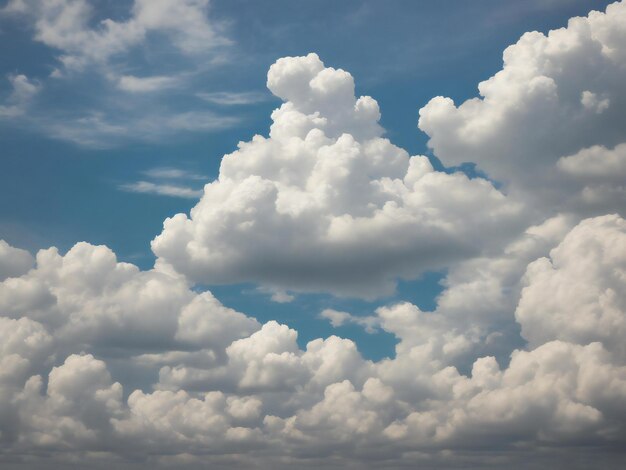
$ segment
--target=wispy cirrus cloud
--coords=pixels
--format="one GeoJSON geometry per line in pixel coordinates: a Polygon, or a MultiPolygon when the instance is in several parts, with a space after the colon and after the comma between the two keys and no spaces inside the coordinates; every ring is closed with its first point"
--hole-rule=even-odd
{"type": "Polygon", "coordinates": [[[267,93],[255,92],[200,92],[195,95],[207,102],[219,105],[227,106],[248,105],[267,101],[272,98],[267,93]]]}
{"type": "Polygon", "coordinates": [[[35,79],[15,74],[16,93],[0,109],[1,116],[21,116],[20,125],[57,139],[69,141],[81,146],[99,148],[120,145],[130,141],[157,141],[175,134],[211,131],[234,126],[241,120],[210,109],[211,101],[188,100],[193,106],[180,107],[179,102],[195,95],[194,82],[200,74],[210,74],[211,69],[224,62],[225,52],[233,42],[227,38],[223,24],[209,17],[210,0],[153,1],[135,0],[126,5],[125,15],[114,14],[112,7],[83,0],[10,0],[0,11],[0,20],[25,24],[32,35],[32,40],[47,47],[52,73],[35,79]],[[29,86],[34,91],[41,92],[44,98],[40,105],[27,112],[29,86]],[[63,102],[62,108],[52,105],[57,99],[63,102]],[[179,99],[171,100],[173,94],[179,99]]]}
{"type": "Polygon", "coordinates": [[[241,119],[231,116],[222,116],[210,110],[182,112],[157,110],[153,113],[143,113],[127,115],[123,117],[114,116],[112,112],[95,112],[69,119],[56,120],[49,117],[32,117],[30,122],[51,137],[68,141],[78,145],[91,148],[109,148],[137,140],[157,142],[187,133],[200,132],[214,132],[235,126],[240,123],[241,119]]]}
{"type": "Polygon", "coordinates": [[[138,77],[131,75],[124,75],[119,78],[117,84],[118,88],[125,91],[133,93],[146,93],[153,92],[175,87],[180,85],[181,81],[178,77],[164,76],[142,77],[138,77]]]}
{"type": "Polygon", "coordinates": [[[202,189],[197,187],[199,181],[206,181],[207,177],[202,174],[183,169],[168,167],[156,167],[141,172],[143,176],[148,178],[149,180],[144,179],[127,183],[119,184],[118,189],[124,191],[129,192],[193,199],[198,199],[202,194],[202,189]]]}
{"type": "Polygon", "coordinates": [[[202,190],[194,189],[184,186],[162,183],[156,183],[145,181],[139,181],[131,183],[126,183],[118,186],[121,190],[130,192],[152,194],[158,195],[184,198],[197,199],[202,195],[202,190]]]}
{"type": "Polygon", "coordinates": [[[41,85],[37,82],[28,78],[22,74],[10,75],[7,78],[11,86],[11,90],[8,95],[3,104],[0,104],[0,119],[5,118],[13,118],[21,116],[24,114],[35,96],[41,91],[41,85]]]}
{"type": "Polygon", "coordinates": [[[53,75],[58,77],[72,71],[81,71],[90,66],[97,65],[108,65],[111,60],[117,60],[134,47],[140,46],[147,41],[150,34],[159,34],[168,38],[177,50],[185,54],[206,54],[210,49],[227,45],[231,42],[222,35],[218,24],[208,20],[209,0],[152,1],[148,0],[134,0],[127,19],[119,21],[108,17],[99,17],[94,5],[84,0],[10,0],[2,10],[3,15],[14,15],[26,18],[33,30],[35,40],[62,53],[57,56],[61,66],[53,71],[53,75]]]}
{"type": "Polygon", "coordinates": [[[168,167],[157,167],[144,171],[143,174],[147,176],[152,178],[173,179],[182,179],[204,181],[208,179],[207,176],[199,173],[195,173],[190,171],[176,168],[168,167]]]}

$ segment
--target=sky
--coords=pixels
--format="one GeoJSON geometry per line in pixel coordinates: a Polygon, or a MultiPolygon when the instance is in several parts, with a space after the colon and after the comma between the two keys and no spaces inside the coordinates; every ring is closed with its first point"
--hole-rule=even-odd
{"type": "Polygon", "coordinates": [[[626,418],[626,186],[626,3],[582,0],[476,1],[174,0],[4,0],[0,5],[0,458],[3,468],[303,468],[468,468],[623,467],[626,418]]]}

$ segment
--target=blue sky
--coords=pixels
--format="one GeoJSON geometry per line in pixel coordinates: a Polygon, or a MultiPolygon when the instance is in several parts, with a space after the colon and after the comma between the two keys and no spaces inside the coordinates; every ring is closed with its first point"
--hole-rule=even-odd
{"type": "Polygon", "coordinates": [[[25,469],[35,461],[47,468],[64,468],[83,456],[102,468],[121,462],[122,468],[201,468],[207,463],[230,468],[403,468],[426,464],[438,468],[499,465],[525,469],[527,460],[541,468],[552,462],[582,469],[597,456],[610,468],[619,468],[624,438],[626,300],[624,287],[626,232],[626,3],[601,0],[386,0],[123,0],[0,0],[0,370],[0,429],[0,461],[25,469]]]}
{"type": "MultiPolygon", "coordinates": [[[[128,53],[114,57],[109,67],[122,69],[136,76],[169,75],[181,69],[192,76],[178,88],[130,97],[112,87],[97,69],[76,72],[62,79],[49,76],[58,65],[59,50],[32,39],[34,33],[25,20],[6,14],[2,16],[1,69],[3,77],[22,73],[43,87],[23,118],[0,120],[4,163],[0,185],[0,228],[2,237],[12,245],[33,251],[53,245],[65,251],[78,241],[108,245],[119,258],[147,269],[155,261],[148,242],[158,233],[166,216],[189,211],[197,199],[121,191],[120,187],[145,179],[150,169],[173,168],[204,177],[199,179],[172,181],[196,190],[217,176],[221,155],[232,152],[237,142],[268,131],[268,115],[280,102],[264,87],[267,68],[279,57],[317,52],[327,65],[344,68],[356,77],[357,93],[372,96],[379,102],[387,137],[412,154],[429,154],[437,166],[442,167],[426,146],[426,136],[416,128],[418,109],[435,95],[451,96],[457,103],[476,95],[476,85],[500,67],[503,49],[528,30],[546,31],[564,26],[569,17],[587,13],[591,2],[512,2],[486,1],[466,3],[452,1],[334,2],[277,2],[215,1],[209,11],[229,43],[213,51],[184,57],[159,37],[151,37],[128,53]],[[157,116],[163,119],[192,111],[215,114],[215,119],[227,121],[215,129],[153,131],[140,126],[136,121],[157,116]],[[243,94],[245,104],[214,104],[197,97],[203,93],[243,94]],[[128,133],[108,135],[94,123],[84,125],[78,121],[96,115],[104,115],[108,125],[128,127],[128,133]],[[49,128],[53,122],[62,124],[64,137],[49,128]]],[[[228,305],[266,320],[276,318],[303,329],[301,342],[332,332],[325,321],[314,320],[321,306],[338,306],[358,314],[368,314],[380,303],[368,304],[315,297],[279,307],[249,286],[220,287],[213,290],[228,305]]],[[[424,282],[416,281],[382,304],[400,300],[414,301],[430,310],[440,289],[432,279],[442,277],[434,273],[424,282]]],[[[393,352],[393,338],[373,339],[348,326],[343,333],[355,338],[366,356],[379,357],[393,352]]],[[[94,1],[93,24],[105,18],[124,19],[129,15],[130,3],[94,1]]],[[[594,9],[610,2],[593,2],[594,9]]],[[[3,84],[4,94],[9,93],[7,82],[3,84]]]]}

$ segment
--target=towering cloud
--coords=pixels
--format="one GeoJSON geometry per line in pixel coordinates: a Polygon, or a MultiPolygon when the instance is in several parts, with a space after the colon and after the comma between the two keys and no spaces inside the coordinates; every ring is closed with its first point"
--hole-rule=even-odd
{"type": "Polygon", "coordinates": [[[268,88],[286,102],[272,113],[273,124],[268,138],[257,135],[249,142],[239,144],[239,150],[223,158],[218,179],[207,185],[203,197],[189,216],[179,214],[165,221],[163,232],[151,243],[160,265],[170,265],[196,282],[211,283],[254,282],[271,289],[302,291],[324,291],[336,294],[372,297],[392,292],[397,278],[414,278],[427,269],[440,268],[495,247],[519,226],[520,207],[507,199],[488,182],[480,179],[471,180],[461,173],[449,174],[435,171],[426,157],[409,155],[382,137],[377,103],[370,97],[355,98],[353,77],[345,71],[325,67],[316,54],[280,59],[269,69],[268,88]]]}

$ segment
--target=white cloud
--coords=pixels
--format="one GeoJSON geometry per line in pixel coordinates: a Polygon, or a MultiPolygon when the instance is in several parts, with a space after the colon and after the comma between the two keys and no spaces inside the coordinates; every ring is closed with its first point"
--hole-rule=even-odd
{"type": "MultiPolygon", "coordinates": [[[[488,311],[462,322],[452,300],[466,284],[461,273],[454,274],[435,312],[426,313],[407,303],[378,309],[379,327],[399,337],[395,358],[372,362],[363,359],[352,341],[334,337],[312,340],[303,351],[297,346],[297,331],[272,321],[263,325],[221,305],[210,293],[193,293],[181,278],[117,262],[111,250],[82,243],[62,257],[53,249],[39,252],[35,269],[1,283],[0,354],[0,421],[5,439],[5,456],[46,449],[60,455],[107,451],[108,458],[144,458],[171,468],[171,460],[160,461],[162,453],[217,464],[226,451],[233,465],[247,467],[247,458],[268,467],[289,454],[291,465],[330,465],[329,454],[338,462],[376,468],[415,464],[425,457],[434,465],[445,465],[445,454],[454,453],[458,465],[468,462],[463,450],[496,450],[506,459],[523,448],[543,447],[546,459],[562,457],[560,446],[586,441],[601,445],[623,445],[626,381],[621,328],[625,313],[614,284],[623,282],[623,251],[626,221],[616,215],[585,220],[563,237],[568,221],[561,217],[531,229],[507,249],[516,273],[525,258],[557,242],[549,260],[530,262],[516,315],[531,346],[511,350],[510,364],[504,366],[491,356],[474,356],[468,375],[462,375],[449,361],[460,350],[466,349],[488,311]],[[158,368],[158,382],[137,387],[130,376],[151,377],[158,368]],[[575,288],[580,281],[591,287],[586,292],[575,288]]],[[[481,264],[495,278],[508,270],[505,256],[481,264]]],[[[350,315],[332,311],[325,317],[345,322],[350,315]]],[[[511,290],[513,299],[520,298],[519,291],[511,290]]]]}
{"type": "Polygon", "coordinates": [[[202,195],[202,191],[188,187],[169,184],[159,184],[146,181],[136,181],[138,182],[123,184],[118,187],[125,191],[160,195],[185,198],[196,199],[202,195]]]}
{"type": "Polygon", "coordinates": [[[254,92],[202,92],[195,95],[203,100],[214,104],[226,106],[235,106],[255,104],[260,102],[267,101],[269,97],[266,93],[254,92]]]}
{"type": "Polygon", "coordinates": [[[6,100],[6,104],[0,106],[0,119],[5,118],[13,118],[18,117],[24,114],[33,99],[41,91],[41,85],[22,74],[17,75],[11,75],[7,77],[13,89],[6,100]]]}
{"type": "Polygon", "coordinates": [[[209,111],[190,111],[186,112],[131,114],[121,119],[117,116],[112,116],[107,113],[95,112],[88,115],[66,120],[44,119],[36,123],[51,137],[68,141],[82,146],[94,148],[108,148],[138,139],[155,142],[160,142],[167,138],[175,138],[183,132],[213,132],[232,127],[241,121],[237,117],[221,116],[209,111]]]}
{"type": "Polygon", "coordinates": [[[152,179],[154,181],[148,181],[142,180],[130,183],[119,184],[118,189],[125,191],[139,193],[176,197],[194,199],[199,199],[202,195],[202,190],[194,188],[188,184],[180,184],[185,181],[188,182],[206,180],[205,176],[185,170],[169,167],[157,167],[142,172],[143,175],[152,179]]]}
{"type": "MultiPolygon", "coordinates": [[[[346,468],[477,467],[546,468],[557,462],[581,468],[597,465],[621,469],[626,443],[626,358],[623,343],[626,313],[626,220],[617,214],[580,220],[582,209],[559,214],[550,198],[537,208],[536,225],[513,200],[484,180],[434,171],[426,157],[411,157],[382,137],[377,104],[369,97],[356,99],[351,75],[324,66],[314,54],[303,58],[283,58],[271,67],[267,85],[286,102],[274,114],[270,137],[255,137],[223,160],[218,179],[206,187],[203,198],[188,217],[180,214],[169,220],[152,246],[160,257],[156,268],[144,271],[121,261],[107,247],[80,242],[62,256],[55,247],[38,252],[34,265],[31,255],[0,242],[0,463],[26,467],[74,464],[110,467],[346,468]],[[407,301],[377,308],[373,316],[361,317],[330,309],[321,315],[336,325],[352,322],[394,334],[398,340],[394,357],[372,362],[363,358],[353,341],[335,336],[314,339],[301,349],[296,330],[272,320],[262,325],[190,284],[188,278],[227,282],[253,279],[275,294],[309,289],[368,297],[387,292],[397,277],[411,277],[435,265],[449,268],[435,311],[426,313],[407,301]]],[[[436,152],[467,147],[469,153],[486,150],[477,161],[494,173],[510,177],[510,187],[528,199],[529,181],[516,174],[528,163],[530,173],[570,179],[554,188],[560,197],[599,187],[619,188],[623,138],[617,128],[593,129],[599,142],[588,142],[561,101],[565,96],[592,129],[607,114],[623,112],[619,82],[602,82],[621,62],[625,8],[619,4],[550,35],[529,34],[507,53],[507,69],[483,86],[485,98],[456,107],[437,99],[425,108],[436,152]],[[552,111],[563,120],[563,129],[537,127],[551,122],[552,111]],[[538,144],[520,139],[536,135],[538,144]],[[565,136],[578,142],[559,142],[565,136]]],[[[155,179],[191,179],[186,172],[158,168],[148,176],[155,179]]],[[[160,10],[142,22],[164,25],[169,21],[160,10]]],[[[68,18],[83,14],[78,1],[68,18]]]]}
{"type": "Polygon", "coordinates": [[[345,312],[332,309],[324,309],[320,314],[320,318],[328,319],[333,327],[338,327],[343,326],[349,323],[352,323],[363,327],[366,332],[372,334],[376,332],[379,326],[380,321],[377,317],[371,316],[356,316],[345,312]]]}
{"type": "Polygon", "coordinates": [[[177,179],[196,180],[203,181],[208,178],[204,175],[181,169],[177,168],[167,167],[157,167],[145,171],[144,174],[149,177],[159,179],[177,179]]]}
{"type": "Polygon", "coordinates": [[[189,216],[179,214],[165,221],[163,232],[151,244],[161,264],[169,264],[195,281],[211,283],[254,282],[274,290],[305,291],[328,291],[336,294],[372,297],[392,292],[397,277],[414,278],[425,270],[447,266],[452,261],[479,254],[489,247],[494,248],[514,225],[521,212],[519,206],[508,200],[485,180],[470,180],[462,174],[435,172],[426,157],[409,155],[382,137],[377,103],[370,97],[355,98],[353,78],[346,72],[325,67],[314,53],[304,57],[279,59],[269,70],[268,85],[273,93],[287,101],[272,114],[273,122],[268,139],[257,135],[249,142],[239,144],[239,150],[223,158],[218,179],[206,186],[204,196],[189,216]]]}
{"type": "Polygon", "coordinates": [[[584,221],[568,234],[560,245],[550,252],[550,258],[542,258],[529,265],[525,277],[526,281],[516,313],[524,337],[533,345],[543,344],[549,337],[585,345],[595,341],[602,342],[607,350],[619,355],[623,361],[626,357],[626,349],[623,339],[626,332],[626,293],[623,285],[626,280],[626,221],[615,214],[584,221]]]}
{"type": "Polygon", "coordinates": [[[112,19],[102,5],[84,0],[10,0],[0,11],[3,20],[24,20],[33,32],[33,40],[45,45],[53,55],[57,66],[49,76],[39,80],[45,85],[52,80],[54,86],[44,86],[22,75],[11,77],[15,91],[6,104],[0,105],[0,118],[22,116],[20,123],[54,138],[72,142],[85,147],[106,148],[137,140],[159,141],[184,132],[203,132],[227,128],[241,122],[235,117],[218,115],[198,105],[192,110],[181,111],[177,103],[165,99],[166,92],[193,96],[193,83],[214,64],[214,58],[223,52],[230,42],[222,33],[222,25],[208,18],[209,0],[135,0],[125,5],[129,12],[121,19],[112,19]],[[44,97],[63,101],[62,113],[46,99],[29,109],[33,96],[41,89],[54,89],[54,95],[44,97]],[[172,47],[176,52],[172,61],[172,47]]]}
{"type": "MultiPolygon", "coordinates": [[[[151,345],[172,345],[179,341],[211,347],[206,341],[211,333],[202,323],[221,317],[220,305],[209,295],[200,296],[193,293],[182,279],[153,271],[140,272],[133,264],[118,263],[113,252],[104,246],[93,246],[86,243],[78,243],[63,257],[55,248],[38,252],[36,267],[20,277],[9,278],[0,284],[0,310],[5,317],[18,318],[25,316],[42,324],[56,335],[63,347],[74,348],[80,345],[133,347],[138,351],[143,347],[150,351],[151,345]],[[206,319],[196,320],[193,312],[198,308],[203,309],[206,319]],[[194,321],[195,334],[187,332],[194,321]],[[212,310],[218,317],[211,317],[212,310]]],[[[244,332],[250,332],[256,322],[232,311],[228,317],[219,320],[229,331],[237,322],[244,332]]],[[[224,332],[217,342],[228,341],[228,333],[224,332]]]]}
{"type": "Polygon", "coordinates": [[[130,75],[126,75],[119,77],[118,86],[121,90],[134,93],[144,93],[157,91],[177,86],[179,80],[175,77],[162,76],[144,77],[138,77],[130,75]]]}
{"type": "MultiPolygon", "coordinates": [[[[504,183],[508,193],[521,193],[531,204],[545,213],[563,209],[586,212],[585,200],[571,198],[581,189],[565,174],[558,171],[555,164],[562,157],[575,154],[585,148],[600,144],[611,148],[623,142],[626,131],[626,47],[626,3],[620,2],[608,6],[606,12],[591,12],[589,16],[570,19],[567,27],[551,31],[547,36],[538,32],[527,33],[514,45],[505,49],[503,69],[479,85],[480,97],[470,99],[456,107],[450,98],[434,97],[420,112],[419,128],[430,136],[429,144],[444,164],[455,165],[468,161],[474,162],[492,177],[504,183]]],[[[624,208],[623,194],[617,198],[624,208]]]]}
{"type": "Polygon", "coordinates": [[[609,150],[601,145],[585,148],[573,155],[562,157],[557,161],[557,165],[560,170],[583,181],[624,181],[626,178],[626,143],[622,143],[609,150]]]}
{"type": "Polygon", "coordinates": [[[10,246],[6,241],[0,239],[0,282],[9,277],[20,276],[28,271],[34,264],[34,260],[28,251],[10,246]]]}
{"type": "Polygon", "coordinates": [[[269,287],[259,287],[255,290],[261,293],[266,294],[270,296],[270,300],[277,303],[287,303],[291,302],[295,300],[296,296],[290,294],[286,291],[281,289],[277,289],[269,287]]]}
{"type": "MultiPolygon", "coordinates": [[[[80,70],[90,65],[97,64],[104,65],[114,56],[123,53],[145,41],[147,34],[158,33],[166,35],[181,52],[193,54],[206,51],[213,47],[226,45],[230,42],[221,36],[207,18],[209,0],[185,0],[181,1],[163,0],[134,0],[129,17],[126,21],[118,21],[108,18],[99,20],[96,27],[92,27],[95,14],[93,5],[84,0],[10,0],[3,10],[4,14],[15,14],[27,16],[32,22],[36,40],[52,48],[63,51],[59,59],[65,70],[80,70]]],[[[55,76],[61,76],[65,71],[57,68],[55,76]]],[[[140,84],[131,80],[128,84],[133,88],[132,84],[140,84]]]]}
{"type": "Polygon", "coordinates": [[[621,143],[612,148],[608,148],[602,145],[597,145],[582,149],[573,155],[561,157],[557,162],[556,166],[561,173],[566,175],[572,180],[576,182],[576,186],[571,187],[572,192],[571,199],[574,205],[596,213],[617,212],[622,213],[626,199],[626,143],[621,143]]]}
{"type": "Polygon", "coordinates": [[[586,90],[582,92],[581,99],[581,104],[586,108],[594,111],[599,114],[603,112],[609,108],[610,102],[609,98],[604,98],[598,97],[598,95],[592,92],[586,90]]]}

